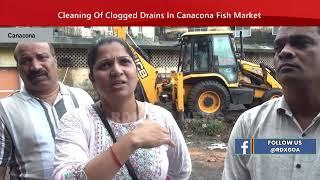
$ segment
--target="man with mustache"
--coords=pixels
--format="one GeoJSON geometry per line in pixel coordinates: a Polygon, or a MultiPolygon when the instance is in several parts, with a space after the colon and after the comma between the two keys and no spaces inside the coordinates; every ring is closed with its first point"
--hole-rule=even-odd
{"type": "MultiPolygon", "coordinates": [[[[245,112],[240,116],[235,125],[230,136],[228,150],[222,179],[227,180],[243,180],[254,179],[263,180],[278,179],[282,180],[287,179],[319,179],[320,175],[320,154],[319,152],[320,122],[320,27],[280,27],[279,31],[275,39],[274,44],[275,53],[274,60],[277,78],[283,89],[283,96],[279,98],[271,100],[257,107],[251,109],[245,112]],[[317,150],[316,154],[277,154],[243,155],[235,153],[235,139],[245,139],[256,138],[279,139],[317,139],[317,150]]],[[[248,152],[248,144],[243,144],[243,146],[248,152]]]]}
{"type": "Polygon", "coordinates": [[[92,99],[83,89],[69,87],[58,81],[57,62],[54,49],[51,44],[36,42],[30,42],[26,43],[18,43],[14,52],[14,57],[17,63],[17,68],[24,85],[21,91],[14,94],[9,97],[0,100],[0,179],[4,179],[7,167],[10,167],[10,174],[13,179],[50,179],[53,171],[54,151],[54,141],[56,130],[59,126],[59,120],[65,112],[83,105],[88,105],[93,103],[92,99]]]}

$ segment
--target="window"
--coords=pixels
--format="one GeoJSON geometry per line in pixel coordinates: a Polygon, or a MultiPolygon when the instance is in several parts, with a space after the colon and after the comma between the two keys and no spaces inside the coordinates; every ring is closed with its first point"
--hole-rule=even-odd
{"type": "Polygon", "coordinates": [[[224,35],[219,35],[221,36],[214,36],[213,39],[214,64],[219,72],[221,74],[230,82],[236,82],[237,80],[237,66],[233,51],[231,45],[229,37],[224,35]]]}
{"type": "Polygon", "coordinates": [[[277,35],[278,33],[279,27],[281,26],[274,26],[272,29],[272,35],[277,35]]]}
{"type": "Polygon", "coordinates": [[[251,35],[251,30],[250,26],[237,26],[239,27],[235,27],[234,36],[236,37],[240,37],[240,31],[242,31],[242,37],[250,37],[251,35]]]}
{"type": "Polygon", "coordinates": [[[183,51],[184,57],[183,56],[184,61],[183,72],[190,72],[191,70],[191,43],[189,43],[191,42],[187,43],[184,47],[183,51]]]}
{"type": "Polygon", "coordinates": [[[192,32],[201,31],[207,31],[208,27],[188,27],[188,32],[192,32]]]}
{"type": "Polygon", "coordinates": [[[106,35],[113,35],[113,30],[112,26],[108,26],[106,29],[106,35]]]}
{"type": "Polygon", "coordinates": [[[182,54],[185,56],[183,57],[184,61],[183,72],[189,72],[193,71],[198,72],[208,72],[209,70],[208,64],[209,60],[209,46],[208,41],[204,41],[203,39],[200,39],[191,43],[191,41],[187,42],[184,46],[182,54]]]}
{"type": "Polygon", "coordinates": [[[142,30],[143,29],[142,26],[139,26],[138,29],[138,33],[142,33],[141,34],[143,33],[142,30]]]}
{"type": "Polygon", "coordinates": [[[200,71],[207,72],[209,71],[208,67],[208,63],[209,59],[208,60],[209,54],[209,48],[208,41],[201,41],[201,40],[194,43],[194,71],[200,71]]]}

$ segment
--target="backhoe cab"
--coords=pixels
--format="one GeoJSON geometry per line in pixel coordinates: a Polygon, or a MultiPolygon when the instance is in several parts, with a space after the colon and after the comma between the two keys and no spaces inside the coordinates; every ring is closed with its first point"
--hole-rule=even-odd
{"type": "Polygon", "coordinates": [[[185,111],[192,115],[211,116],[218,112],[225,112],[231,103],[236,104],[243,104],[247,107],[251,107],[262,103],[272,98],[278,97],[282,94],[280,85],[272,74],[272,69],[263,64],[259,65],[242,60],[237,58],[234,44],[232,36],[233,31],[209,31],[205,32],[188,32],[183,34],[180,40],[181,48],[179,63],[178,72],[172,75],[174,84],[181,84],[183,91],[173,90],[174,100],[178,111],[185,111]],[[181,76],[179,79],[177,76],[181,76]]]}

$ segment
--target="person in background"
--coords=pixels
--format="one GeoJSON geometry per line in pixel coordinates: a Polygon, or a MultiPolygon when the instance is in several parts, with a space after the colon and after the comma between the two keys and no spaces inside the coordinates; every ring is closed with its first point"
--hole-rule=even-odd
{"type": "Polygon", "coordinates": [[[90,180],[109,179],[172,179],[176,180],[189,178],[191,171],[191,159],[183,136],[180,130],[170,112],[158,106],[145,102],[136,101],[134,91],[138,83],[137,70],[134,61],[134,56],[128,45],[121,39],[114,37],[109,37],[102,40],[92,47],[88,56],[88,63],[90,70],[89,77],[93,84],[99,95],[100,99],[95,105],[82,108],[66,114],[62,119],[62,124],[57,135],[56,144],[55,169],[53,179],[86,179],[90,180]],[[108,124],[111,130],[107,130],[108,124]],[[115,137],[114,141],[112,137],[113,133],[115,137]],[[131,164],[131,168],[127,164],[131,164]]]}
{"type": "Polygon", "coordinates": [[[251,109],[245,112],[240,116],[235,125],[230,136],[228,150],[222,179],[227,180],[243,180],[254,179],[264,180],[277,179],[281,180],[290,179],[319,179],[320,175],[320,167],[319,163],[320,157],[319,145],[320,141],[320,84],[320,31],[319,27],[280,27],[279,31],[275,39],[274,44],[275,53],[274,60],[274,65],[276,69],[276,76],[283,89],[283,96],[279,98],[271,100],[257,107],[251,109]],[[284,138],[291,139],[316,138],[316,154],[310,154],[306,155],[298,154],[291,154],[249,155],[243,155],[235,154],[235,139],[242,138],[246,139],[255,138],[267,138],[273,139],[284,138]]]}
{"type": "Polygon", "coordinates": [[[14,56],[17,63],[17,69],[24,84],[20,92],[15,93],[8,97],[0,100],[0,179],[4,179],[7,167],[10,167],[10,176],[14,179],[48,179],[52,176],[54,155],[54,141],[55,135],[60,123],[60,119],[66,111],[73,109],[86,104],[92,104],[93,102],[90,96],[82,89],[69,87],[58,81],[57,62],[54,49],[51,44],[39,42],[27,42],[25,43],[18,43],[14,52],[14,56]]]}

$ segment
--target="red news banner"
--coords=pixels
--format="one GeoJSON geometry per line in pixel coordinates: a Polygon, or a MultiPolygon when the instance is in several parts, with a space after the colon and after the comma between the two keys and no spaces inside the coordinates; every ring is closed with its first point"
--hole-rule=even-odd
{"type": "Polygon", "coordinates": [[[6,0],[2,0],[0,7],[0,26],[58,26],[99,25],[114,26],[118,25],[125,26],[141,25],[148,26],[186,26],[231,25],[320,25],[320,12],[318,9],[318,2],[315,0],[308,1],[294,0],[62,0],[30,0],[24,1],[6,0]]]}

